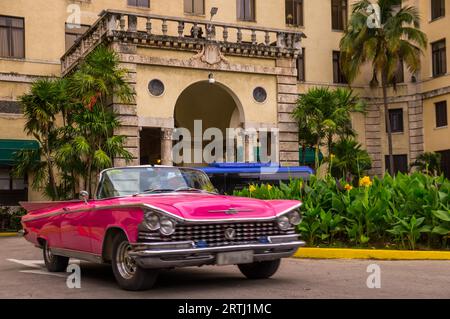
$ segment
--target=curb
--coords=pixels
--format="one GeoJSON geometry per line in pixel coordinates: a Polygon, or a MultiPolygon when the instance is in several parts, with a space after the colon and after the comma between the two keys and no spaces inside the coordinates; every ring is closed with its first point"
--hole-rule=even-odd
{"type": "Polygon", "coordinates": [[[14,237],[18,236],[18,233],[16,232],[0,232],[0,237],[14,237]]]}
{"type": "Polygon", "coordinates": [[[382,250],[360,249],[350,249],[328,248],[301,248],[294,254],[293,258],[318,259],[362,259],[395,260],[450,260],[450,251],[416,251],[394,250],[382,250]]]}

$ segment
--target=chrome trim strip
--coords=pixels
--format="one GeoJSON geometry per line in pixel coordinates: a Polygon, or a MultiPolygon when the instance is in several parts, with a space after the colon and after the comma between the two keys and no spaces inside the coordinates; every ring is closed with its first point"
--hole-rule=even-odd
{"type": "Polygon", "coordinates": [[[102,257],[103,256],[87,252],[60,248],[49,248],[52,253],[52,254],[66,257],[79,259],[91,262],[97,263],[101,263],[103,262],[102,257]]]}
{"type": "Polygon", "coordinates": [[[182,249],[175,249],[171,250],[165,249],[136,251],[132,251],[128,254],[131,256],[138,257],[152,257],[166,255],[176,255],[191,254],[212,253],[225,252],[229,251],[250,250],[259,250],[282,249],[292,249],[300,247],[305,245],[305,241],[295,241],[291,242],[272,244],[249,244],[229,246],[213,247],[202,248],[182,249]]]}
{"type": "Polygon", "coordinates": [[[66,214],[79,213],[87,211],[93,211],[115,209],[122,209],[135,208],[150,209],[173,218],[174,219],[182,223],[194,223],[198,224],[207,223],[215,223],[217,222],[224,223],[260,221],[275,221],[278,217],[298,208],[303,204],[299,203],[284,211],[274,216],[269,217],[243,218],[215,219],[186,219],[167,211],[161,209],[152,205],[140,203],[140,204],[112,205],[103,206],[86,208],[75,210],[66,211],[62,210],[56,212],[48,213],[44,215],[40,215],[35,217],[29,217],[25,216],[23,219],[24,222],[27,222],[49,217],[56,216],[62,214],[66,214]]]}

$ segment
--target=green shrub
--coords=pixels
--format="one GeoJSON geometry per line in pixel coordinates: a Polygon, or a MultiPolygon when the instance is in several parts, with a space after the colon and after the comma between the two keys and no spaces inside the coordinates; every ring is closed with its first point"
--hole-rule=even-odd
{"type": "Polygon", "coordinates": [[[9,207],[4,207],[0,208],[0,231],[18,231],[22,229],[21,221],[22,215],[23,217],[26,213],[25,209],[20,208],[18,209],[9,207]]]}
{"type": "Polygon", "coordinates": [[[279,188],[268,185],[257,186],[253,185],[233,195],[265,199],[294,199],[303,201],[303,220],[297,229],[310,246],[316,245],[379,246],[395,246],[401,248],[415,249],[419,247],[436,248],[447,248],[447,242],[450,232],[450,181],[442,177],[435,177],[417,173],[409,175],[400,174],[395,177],[387,175],[382,179],[376,177],[372,180],[367,177],[362,178],[357,185],[351,185],[342,180],[337,180],[329,176],[322,179],[312,176],[309,181],[297,180],[291,180],[289,184],[281,184],[279,188]]]}

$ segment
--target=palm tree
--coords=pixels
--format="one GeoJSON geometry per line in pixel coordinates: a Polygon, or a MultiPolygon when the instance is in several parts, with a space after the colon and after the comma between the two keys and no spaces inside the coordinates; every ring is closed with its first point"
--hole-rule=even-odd
{"type": "Polygon", "coordinates": [[[105,47],[100,46],[89,55],[79,68],[68,80],[68,90],[71,97],[79,102],[68,115],[70,125],[65,132],[70,138],[59,151],[58,156],[61,163],[67,163],[78,168],[76,173],[82,176],[85,183],[84,187],[90,194],[93,187],[94,175],[102,169],[112,166],[112,158],[121,157],[128,161],[133,157],[124,147],[125,137],[113,135],[114,130],[119,127],[120,123],[116,114],[108,108],[108,99],[113,96],[123,103],[128,103],[134,100],[135,93],[130,85],[126,82],[127,70],[119,67],[119,60],[117,54],[105,47]]]}
{"type": "Polygon", "coordinates": [[[371,168],[371,159],[367,151],[363,149],[361,145],[353,138],[349,137],[350,138],[344,138],[333,144],[332,151],[333,149],[333,157],[327,159],[330,163],[332,175],[337,178],[345,178],[348,182],[353,177],[360,177],[363,172],[371,168]]]}
{"type": "Polygon", "coordinates": [[[369,16],[368,9],[372,2],[368,0],[362,0],[354,4],[348,27],[340,43],[342,69],[350,84],[355,80],[362,66],[368,63],[372,63],[372,79],[370,84],[373,88],[379,85],[378,78],[381,78],[383,97],[385,120],[387,126],[390,170],[390,175],[394,173],[392,138],[392,132],[388,112],[387,91],[388,85],[394,85],[395,90],[396,76],[399,64],[403,61],[411,73],[416,73],[420,66],[420,56],[427,43],[426,35],[418,29],[420,20],[417,8],[409,6],[398,9],[401,4],[402,0],[378,0],[377,3],[380,9],[380,28],[369,27],[369,16]]]}
{"type": "Polygon", "coordinates": [[[37,188],[44,188],[47,195],[53,199],[57,199],[61,196],[56,176],[57,166],[55,162],[55,153],[60,140],[58,128],[56,119],[58,115],[68,102],[67,97],[64,91],[64,83],[60,80],[40,79],[33,83],[30,93],[25,94],[20,97],[20,101],[22,106],[25,119],[25,125],[24,129],[27,134],[35,138],[40,145],[40,149],[35,151],[20,151],[16,153],[16,160],[15,175],[23,175],[30,171],[34,172],[35,176],[33,184],[37,188]]]}
{"type": "Polygon", "coordinates": [[[355,134],[351,126],[351,112],[363,112],[365,104],[360,101],[358,96],[354,95],[353,91],[345,88],[340,88],[334,91],[327,88],[320,87],[318,88],[313,88],[299,98],[297,105],[293,112],[293,117],[298,123],[300,134],[305,134],[305,136],[300,136],[300,140],[307,144],[312,143],[315,147],[315,164],[316,170],[319,166],[319,158],[320,148],[325,140],[328,150],[328,155],[330,155],[334,136],[352,136],[355,134]]]}

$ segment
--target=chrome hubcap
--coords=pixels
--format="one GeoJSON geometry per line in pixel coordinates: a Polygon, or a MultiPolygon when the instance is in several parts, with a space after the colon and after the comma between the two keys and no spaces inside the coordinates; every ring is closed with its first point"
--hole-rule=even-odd
{"type": "Polygon", "coordinates": [[[134,275],[136,271],[136,263],[134,259],[135,258],[130,257],[129,254],[131,247],[128,242],[122,242],[119,246],[117,252],[117,258],[116,262],[117,268],[121,276],[126,279],[131,279],[134,275]]]}
{"type": "Polygon", "coordinates": [[[47,261],[51,262],[53,259],[53,255],[50,250],[48,246],[46,244],[45,249],[45,254],[47,261]]]}

